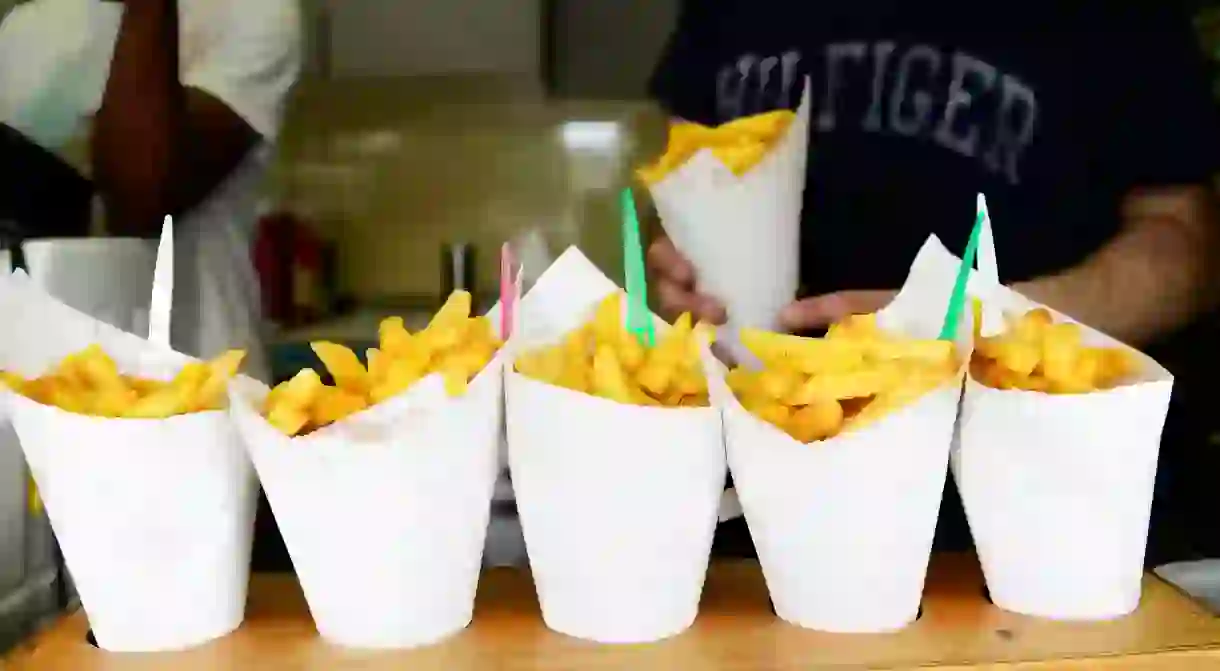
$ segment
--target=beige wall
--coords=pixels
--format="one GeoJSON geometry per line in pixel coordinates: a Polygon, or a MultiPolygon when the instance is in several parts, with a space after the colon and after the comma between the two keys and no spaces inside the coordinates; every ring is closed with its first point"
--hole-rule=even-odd
{"type": "Polygon", "coordinates": [[[541,18],[541,0],[339,0],[330,3],[331,27],[330,52],[333,76],[406,76],[481,72],[540,77],[541,18]]]}
{"type": "Polygon", "coordinates": [[[440,291],[439,249],[448,240],[473,242],[480,257],[480,287],[496,287],[496,257],[501,243],[529,229],[539,230],[554,250],[578,243],[607,273],[621,275],[617,191],[628,182],[632,167],[657,144],[661,117],[642,102],[543,102],[531,82],[491,77],[317,81],[302,86],[283,136],[279,165],[270,188],[274,198],[320,222],[320,230],[338,243],[343,287],[364,299],[408,295],[434,295],[440,291]],[[562,139],[562,123],[573,120],[619,123],[622,142],[603,151],[567,149],[562,139]]]}
{"type": "Polygon", "coordinates": [[[556,77],[558,90],[567,95],[588,98],[637,98],[645,95],[646,83],[676,21],[679,0],[556,0],[556,77]]]}

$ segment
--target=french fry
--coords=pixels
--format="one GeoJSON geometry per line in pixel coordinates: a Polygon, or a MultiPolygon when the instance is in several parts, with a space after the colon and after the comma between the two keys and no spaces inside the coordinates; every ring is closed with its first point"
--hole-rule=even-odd
{"type": "Polygon", "coordinates": [[[328,342],[315,342],[310,345],[335,382],[334,386],[326,386],[316,371],[308,368],[271,390],[263,406],[263,415],[274,428],[289,436],[303,435],[352,416],[402,393],[430,374],[441,374],[449,395],[460,396],[466,392],[469,382],[488,365],[502,346],[490,322],[485,317],[471,317],[472,297],[467,291],[457,291],[452,294],[424,330],[411,334],[400,317],[391,317],[382,321],[378,330],[379,346],[366,351],[366,365],[346,346],[328,342]]]}
{"type": "Polygon", "coordinates": [[[590,322],[565,335],[558,344],[524,353],[515,361],[515,371],[538,381],[629,405],[668,407],[705,407],[709,405],[707,384],[700,361],[700,341],[712,341],[709,327],[693,323],[690,314],[683,314],[671,328],[659,334],[655,346],[646,346],[634,335],[627,331],[622,322],[622,292],[616,292],[607,297],[598,305],[590,322]]]}
{"type": "Polygon", "coordinates": [[[239,349],[228,352],[210,362],[192,362],[185,365],[173,379],[168,382],[120,374],[117,364],[96,344],[81,351],[68,355],[44,376],[29,381],[11,373],[0,374],[0,381],[13,390],[37,402],[57,407],[68,412],[101,417],[136,419],[163,419],[180,415],[221,409],[224,403],[227,384],[237,373],[246,354],[239,349]]]}
{"type": "Polygon", "coordinates": [[[1109,389],[1120,385],[1136,372],[1135,361],[1128,351],[1121,348],[1088,346],[1083,343],[1081,327],[1072,323],[1055,323],[1050,311],[1039,307],[1018,317],[1006,316],[1007,331],[992,337],[976,337],[975,353],[971,362],[971,375],[983,385],[997,389],[1029,391],[1057,394],[1077,394],[1109,389]]]}
{"type": "Polygon", "coordinates": [[[877,324],[874,315],[856,315],[831,326],[825,338],[813,339],[744,328],[740,341],[760,360],[763,369],[755,371],[739,367],[728,372],[726,382],[746,410],[805,444],[831,438],[881,418],[956,378],[960,364],[952,342],[913,340],[884,332],[877,324]]]}
{"type": "Polygon", "coordinates": [[[657,184],[703,149],[710,149],[717,158],[736,175],[743,175],[761,162],[795,119],[795,114],[788,110],[777,110],[738,119],[715,128],[689,122],[677,123],[671,126],[665,153],[653,163],[638,170],[637,177],[647,185],[657,184]]]}

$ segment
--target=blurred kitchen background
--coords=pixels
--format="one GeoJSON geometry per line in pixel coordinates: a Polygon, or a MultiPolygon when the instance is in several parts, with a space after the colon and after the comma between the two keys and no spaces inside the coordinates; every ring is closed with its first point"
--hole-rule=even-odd
{"type": "MultiPolygon", "coordinates": [[[[262,277],[274,376],[285,377],[314,362],[308,341],[324,339],[348,343],[362,351],[383,315],[400,314],[410,322],[424,321],[452,286],[468,286],[486,303],[495,299],[500,244],[519,239],[534,272],[541,272],[547,257],[577,243],[612,277],[622,274],[616,194],[629,179],[632,167],[663,146],[664,118],[644,97],[646,79],[675,20],[678,0],[305,0],[309,63],[288,112],[273,173],[264,188],[262,234],[254,254],[262,277]],[[454,254],[461,254],[465,268],[453,269],[454,254]]],[[[69,585],[57,579],[53,547],[46,521],[25,515],[24,471],[18,453],[0,454],[0,651],[32,630],[40,618],[73,599],[69,585]]],[[[260,514],[255,567],[287,570],[291,567],[266,508],[260,514]]],[[[519,560],[524,554],[514,525],[493,524],[490,541],[503,561],[519,560]]],[[[88,176],[89,163],[83,142],[64,149],[62,158],[88,176]]],[[[0,17],[21,2],[0,0],[0,17]]]]}
{"type": "MultiPolygon", "coordinates": [[[[275,168],[265,188],[262,246],[257,251],[278,373],[298,370],[310,338],[368,338],[383,314],[407,312],[422,320],[449,287],[469,283],[488,301],[496,288],[499,244],[532,233],[530,249],[556,252],[576,243],[613,278],[621,274],[616,195],[637,163],[658,152],[665,136],[662,114],[644,98],[648,76],[676,19],[679,0],[409,0],[304,0],[309,63],[288,113],[275,168]],[[452,258],[456,250],[464,259],[454,278],[452,258]]],[[[1198,33],[1210,54],[1220,48],[1220,11],[1202,7],[1198,33]]],[[[84,146],[67,149],[68,161],[87,174],[84,146]]],[[[17,2],[0,0],[0,12],[17,2]]]]}
{"type": "MultiPolygon", "coordinates": [[[[664,136],[663,116],[644,96],[646,80],[674,22],[679,0],[305,0],[310,62],[290,108],[274,172],[264,191],[262,240],[256,253],[261,274],[277,378],[313,362],[306,343],[321,338],[359,345],[373,337],[380,317],[399,313],[422,321],[453,285],[469,285],[487,302],[496,288],[500,243],[527,236],[538,260],[576,243],[613,278],[622,275],[616,197],[636,164],[660,150],[664,136]],[[453,269],[455,253],[461,256],[463,268],[453,269]]],[[[0,454],[0,502],[0,650],[32,627],[31,613],[45,613],[67,597],[57,582],[46,527],[27,525],[20,462],[0,454]]],[[[1198,22],[1202,46],[1214,55],[1220,47],[1220,10],[1203,9],[1198,22]]],[[[66,150],[66,160],[88,173],[83,145],[66,150]]],[[[0,16],[19,2],[0,0],[0,16]]]]}
{"type": "MultiPolygon", "coordinates": [[[[278,344],[301,344],[315,336],[370,335],[381,313],[419,310],[421,318],[448,287],[441,249],[451,244],[466,252],[474,287],[486,297],[496,288],[500,243],[531,233],[532,248],[555,252],[577,243],[613,277],[621,273],[616,197],[635,164],[662,146],[664,120],[644,96],[647,77],[675,20],[678,0],[410,0],[305,0],[310,61],[285,121],[276,168],[266,186],[263,254],[259,256],[265,299],[278,344]]],[[[68,150],[70,162],[87,173],[84,146],[68,150]]],[[[289,346],[278,360],[284,371],[300,367],[289,346]]]]}

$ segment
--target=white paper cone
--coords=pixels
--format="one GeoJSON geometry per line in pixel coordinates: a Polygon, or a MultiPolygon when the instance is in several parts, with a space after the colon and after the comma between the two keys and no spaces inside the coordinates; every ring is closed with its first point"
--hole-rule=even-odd
{"type": "MultiPolygon", "coordinates": [[[[530,563],[547,627],[565,634],[604,643],[641,643],[669,637],[689,628],[697,614],[725,478],[725,462],[719,414],[714,408],[675,409],[628,406],[543,384],[512,372],[506,373],[507,424],[510,468],[530,563]]],[[[530,334],[520,347],[552,342],[590,317],[596,303],[617,288],[575,249],[569,249],[547,272],[521,303],[521,327],[530,334]]]]}
{"type": "Polygon", "coordinates": [[[404,395],[307,436],[290,439],[275,430],[255,410],[268,390],[250,381],[234,386],[230,409],[252,457],[322,638],[338,645],[361,648],[405,648],[429,644],[460,631],[471,622],[497,468],[497,449],[502,421],[502,354],[477,376],[464,397],[448,399],[438,376],[428,377],[404,395]]]}
{"type": "Polygon", "coordinates": [[[146,239],[90,239],[37,240],[24,243],[22,247],[26,265],[34,282],[58,300],[105,323],[140,335],[146,332],[149,310],[149,298],[157,255],[157,244],[146,239]]]}
{"type": "MultiPolygon", "coordinates": [[[[99,646],[112,651],[161,651],[185,648],[219,637],[237,628],[244,616],[256,488],[253,472],[225,412],[206,412],[160,420],[126,420],[78,416],[10,393],[5,395],[13,423],[99,646]]],[[[0,312],[22,316],[0,335],[0,367],[34,378],[68,354],[99,344],[126,373],[167,380],[191,359],[164,349],[67,307],[36,287],[24,273],[16,273],[0,288],[0,312]]]]}
{"type": "MultiPolygon", "coordinates": [[[[960,447],[954,452],[952,467],[994,604],[1009,611],[1057,619],[1110,619],[1130,613],[1139,605],[1143,564],[1160,442],[1173,385],[1172,376],[1156,362],[1139,353],[1143,374],[1136,384],[1082,395],[1059,395],[991,389],[968,379],[963,400],[960,447]]],[[[985,299],[1006,311],[1022,313],[1039,305],[1003,287],[989,292],[985,299]]],[[[1083,340],[1090,345],[1121,346],[1118,342],[1086,327],[1083,340]]],[[[1067,316],[1055,313],[1056,321],[1071,321],[1067,316]]]]}
{"type": "Polygon", "coordinates": [[[112,651],[160,651],[186,648],[224,635],[238,628],[244,616],[256,488],[249,464],[224,412],[199,413],[166,420],[113,420],[74,415],[9,393],[13,423],[99,646],[112,651]]]}
{"type": "Polygon", "coordinates": [[[809,138],[810,86],[808,79],[796,117],[785,135],[758,165],[741,177],[734,175],[711,151],[704,149],[650,190],[663,226],[675,246],[695,267],[701,290],[725,302],[729,320],[718,336],[738,361],[753,361],[753,357],[742,347],[737,334],[743,326],[774,330],[780,310],[796,297],[799,281],[800,232],[809,138]]]}
{"type": "MultiPolygon", "coordinates": [[[[778,616],[801,627],[831,632],[866,633],[897,630],[916,619],[943,491],[961,388],[959,378],[867,428],[806,446],[746,411],[724,384],[722,366],[709,358],[707,362],[715,402],[724,409],[725,434],[730,469],[778,616]]],[[[924,246],[898,299],[878,316],[882,327],[926,340],[938,336],[956,268],[951,256],[934,238],[924,246]]],[[[958,351],[968,357],[970,324],[963,324],[958,351]]]]}

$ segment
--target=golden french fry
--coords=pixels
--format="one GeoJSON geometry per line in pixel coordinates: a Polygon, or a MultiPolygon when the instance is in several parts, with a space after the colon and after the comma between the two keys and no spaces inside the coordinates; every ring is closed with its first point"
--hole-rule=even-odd
{"type": "Polygon", "coordinates": [[[405,327],[402,317],[390,317],[383,320],[379,326],[379,336],[380,348],[390,356],[401,355],[411,347],[412,337],[405,327]]]}
{"type": "Polygon", "coordinates": [[[815,339],[768,332],[754,329],[743,329],[740,334],[743,345],[761,361],[765,367],[782,369],[810,375],[850,371],[861,366],[869,349],[869,343],[861,339],[842,337],[815,339]]]}
{"type": "Polygon", "coordinates": [[[301,409],[308,408],[316,399],[324,386],[319,375],[311,369],[303,369],[292,378],[272,391],[268,401],[276,405],[284,405],[301,409]]]}
{"type": "Polygon", "coordinates": [[[7,388],[20,394],[27,386],[25,380],[18,375],[4,371],[0,371],[0,388],[7,388]]]}
{"type": "Polygon", "coordinates": [[[375,387],[385,379],[390,361],[389,356],[382,356],[382,350],[376,348],[370,348],[366,350],[366,362],[371,386],[375,387]]]}
{"type": "Polygon", "coordinates": [[[606,297],[598,303],[589,322],[565,335],[556,345],[524,353],[513,363],[517,372],[537,381],[627,404],[668,407],[705,407],[709,404],[707,382],[702,372],[701,343],[710,341],[707,325],[694,324],[689,314],[681,316],[670,329],[661,329],[655,345],[645,345],[634,335],[625,330],[622,318],[622,292],[617,292],[606,297]]]}
{"type": "Polygon", "coordinates": [[[594,355],[593,361],[592,386],[595,394],[617,402],[628,404],[636,404],[643,400],[643,396],[638,389],[633,389],[619,360],[613,349],[608,346],[601,346],[594,355]]]}
{"type": "Polygon", "coordinates": [[[455,396],[466,393],[469,382],[489,364],[503,345],[487,317],[471,317],[472,297],[467,291],[457,291],[451,295],[426,328],[414,334],[409,333],[402,318],[392,317],[383,320],[378,327],[379,347],[366,350],[367,368],[350,349],[333,343],[319,342],[310,344],[336,382],[334,387],[325,386],[315,371],[307,370],[273,390],[264,404],[263,414],[274,427],[291,437],[332,424],[405,392],[425,377],[434,374],[442,375],[448,393],[455,396]]]}
{"type": "Polygon", "coordinates": [[[97,416],[114,418],[123,417],[135,404],[139,402],[141,397],[134,389],[124,388],[98,389],[89,403],[91,413],[97,416]]]}
{"type": "Polygon", "coordinates": [[[714,129],[696,123],[686,122],[672,124],[669,131],[667,147],[663,155],[651,164],[637,170],[637,177],[649,185],[660,182],[703,149],[710,149],[715,156],[736,174],[744,174],[760,162],[783,136],[795,118],[793,111],[781,109],[735,120],[714,129]]]}
{"type": "Polygon", "coordinates": [[[794,410],[790,418],[788,429],[790,434],[797,440],[804,443],[809,443],[831,437],[839,432],[844,422],[844,409],[838,401],[820,401],[794,410]]]}
{"type": "Polygon", "coordinates": [[[286,404],[279,404],[269,409],[265,416],[269,424],[282,433],[290,436],[297,435],[306,427],[310,420],[310,416],[307,410],[286,404]]]}
{"type": "Polygon", "coordinates": [[[453,348],[465,338],[469,329],[469,320],[472,307],[472,296],[468,292],[459,290],[454,292],[433,318],[426,329],[418,335],[433,351],[443,351],[453,348]]]}
{"type": "Polygon", "coordinates": [[[136,403],[124,411],[123,417],[139,419],[163,419],[188,412],[192,404],[193,390],[183,387],[169,386],[149,395],[139,399],[136,403]]]}
{"type": "Polygon", "coordinates": [[[313,342],[310,346],[333,378],[336,386],[358,394],[366,393],[370,387],[368,372],[355,353],[350,349],[342,345],[328,342],[313,342]]]}
{"type": "Polygon", "coordinates": [[[208,409],[218,409],[222,406],[228,383],[237,373],[247,353],[242,350],[232,350],[221,355],[207,364],[205,380],[192,386],[197,389],[196,407],[201,410],[208,409]]]}
{"type": "Polygon", "coordinates": [[[339,387],[332,387],[324,386],[310,407],[309,421],[316,426],[326,426],[365,410],[369,405],[366,397],[339,387]]]}
{"type": "Polygon", "coordinates": [[[729,387],[748,411],[805,444],[820,441],[867,424],[913,402],[935,388],[958,378],[960,365],[952,342],[915,340],[888,333],[879,327],[874,315],[855,315],[833,325],[825,338],[813,339],[748,329],[742,331],[742,341],[764,365],[758,372],[736,367],[726,378],[729,387]]]}
{"type": "Polygon", "coordinates": [[[26,380],[11,374],[2,375],[6,385],[38,402],[75,413],[108,418],[161,419],[221,407],[225,384],[237,372],[245,352],[230,352],[211,363],[189,362],[168,382],[119,373],[118,364],[96,344],[65,357],[44,376],[31,380],[26,380]]]}
{"type": "Polygon", "coordinates": [[[1069,322],[1055,323],[1049,310],[1038,308],[1019,316],[1006,316],[1008,327],[1005,333],[978,340],[970,367],[972,376],[981,384],[997,389],[1027,391],[1058,394],[1078,394],[1113,388],[1134,375],[1136,367],[1130,353],[1120,348],[1085,346],[1081,326],[1069,322]]]}
{"type": "Polygon", "coordinates": [[[721,131],[730,131],[752,136],[764,142],[772,141],[788,129],[795,117],[792,112],[787,110],[776,110],[751,116],[742,117],[729,122],[721,127],[721,131]]]}

